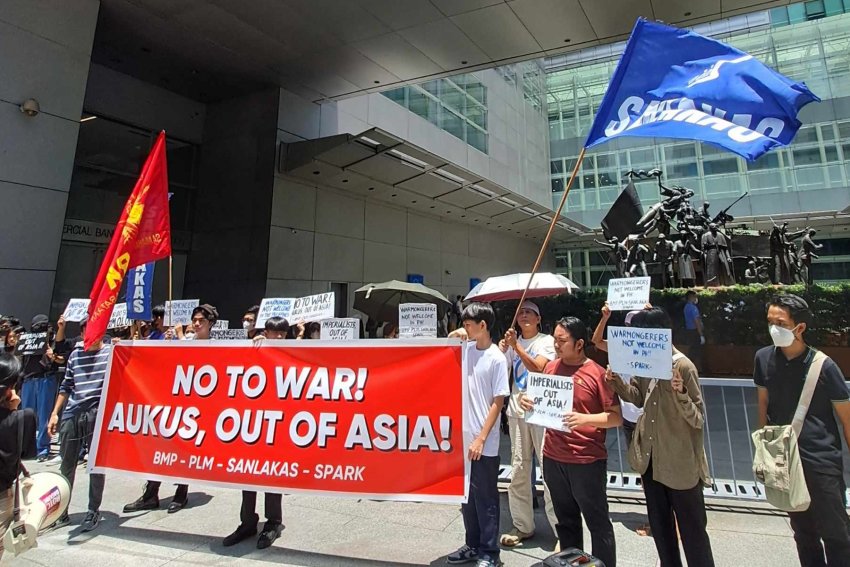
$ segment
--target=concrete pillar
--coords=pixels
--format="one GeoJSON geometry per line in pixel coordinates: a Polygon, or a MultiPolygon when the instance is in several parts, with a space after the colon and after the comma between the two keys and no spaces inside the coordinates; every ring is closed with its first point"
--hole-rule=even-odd
{"type": "Polygon", "coordinates": [[[27,326],[33,314],[49,312],[57,264],[64,218],[99,6],[98,0],[4,0],[0,16],[0,134],[0,314],[17,314],[27,326]],[[18,109],[26,99],[35,99],[41,109],[36,116],[28,116],[18,109]]]}

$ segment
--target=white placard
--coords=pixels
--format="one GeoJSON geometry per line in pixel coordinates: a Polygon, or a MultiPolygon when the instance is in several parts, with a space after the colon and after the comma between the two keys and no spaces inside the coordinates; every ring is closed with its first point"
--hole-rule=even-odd
{"type": "Polygon", "coordinates": [[[259,311],[256,318],[255,328],[259,329],[263,329],[267,320],[273,317],[281,317],[289,321],[293,303],[296,299],[292,298],[264,298],[261,302],[259,311]]]}
{"type": "Polygon", "coordinates": [[[243,329],[213,328],[210,332],[210,339],[217,340],[243,340],[248,339],[247,330],[243,329]]]}
{"type": "Polygon", "coordinates": [[[169,327],[177,325],[187,325],[191,324],[192,312],[195,308],[199,306],[199,299],[184,300],[166,301],[165,306],[164,326],[169,327]]]}
{"type": "Polygon", "coordinates": [[[70,300],[63,314],[63,316],[66,322],[79,322],[87,315],[88,307],[90,303],[90,299],[84,298],[75,298],[70,300]]]}
{"type": "Polygon", "coordinates": [[[635,277],[633,278],[615,278],[610,280],[608,284],[608,291],[607,300],[609,308],[613,311],[624,311],[643,310],[649,301],[651,277],[635,277]]]}
{"type": "Polygon", "coordinates": [[[399,338],[416,338],[418,337],[437,338],[437,305],[428,303],[406,303],[399,305],[399,338]]]}
{"type": "Polygon", "coordinates": [[[325,293],[298,298],[294,300],[288,321],[292,324],[296,324],[301,321],[310,322],[333,318],[335,309],[335,292],[327,292],[325,293]]]}
{"type": "Polygon", "coordinates": [[[525,411],[524,416],[527,423],[541,426],[552,429],[569,432],[570,428],[563,423],[564,415],[573,411],[574,385],[573,377],[569,376],[551,375],[533,372],[528,374],[526,395],[534,401],[534,409],[530,411],[525,411]]]}
{"type": "Polygon", "coordinates": [[[130,326],[131,323],[128,318],[127,305],[125,301],[114,305],[110,318],[107,325],[107,329],[115,329],[130,326]]]}
{"type": "Polygon", "coordinates": [[[227,330],[229,327],[229,320],[224,320],[219,319],[215,323],[212,328],[212,329],[223,330],[227,330]]]}
{"type": "Polygon", "coordinates": [[[651,329],[628,327],[609,327],[607,341],[609,363],[613,371],[619,374],[627,374],[645,378],[672,379],[672,331],[668,329],[651,329]]]}
{"type": "Polygon", "coordinates": [[[346,341],[359,339],[360,319],[356,318],[338,318],[336,319],[328,319],[321,321],[320,340],[346,341]]]}

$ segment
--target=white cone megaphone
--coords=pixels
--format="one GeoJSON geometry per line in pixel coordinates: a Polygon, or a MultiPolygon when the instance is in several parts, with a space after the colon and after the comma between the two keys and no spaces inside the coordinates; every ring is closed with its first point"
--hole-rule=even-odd
{"type": "Polygon", "coordinates": [[[66,510],[70,501],[70,486],[67,479],[59,473],[51,472],[39,472],[22,479],[19,484],[20,512],[20,519],[12,523],[4,535],[3,540],[5,550],[17,556],[31,548],[37,546],[36,538],[39,531],[55,522],[66,510]]]}

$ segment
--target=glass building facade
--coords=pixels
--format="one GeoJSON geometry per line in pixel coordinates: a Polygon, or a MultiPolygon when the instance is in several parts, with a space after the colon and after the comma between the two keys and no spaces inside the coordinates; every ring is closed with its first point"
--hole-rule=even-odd
{"type": "MultiPolygon", "coordinates": [[[[762,217],[801,212],[832,211],[846,207],[850,190],[850,0],[805,2],[746,17],[750,24],[742,30],[712,35],[754,56],[786,76],[806,83],[823,101],[804,108],[800,118],[804,124],[790,147],[771,152],[752,163],[715,147],[694,142],[653,139],[619,139],[593,149],[585,156],[567,202],[565,214],[588,226],[596,228],[621,190],[625,171],[660,168],[667,183],[686,186],[694,190],[694,206],[709,200],[714,211],[749,191],[745,212],[731,211],[742,216],[762,217]]],[[[576,65],[548,63],[547,94],[550,147],[550,177],[554,207],[559,202],[624,44],[605,50],[597,50],[599,57],[578,56],[576,65]]],[[[586,249],[557,251],[558,269],[571,275],[578,285],[605,285],[612,275],[605,251],[586,249]]],[[[822,242],[827,245],[814,273],[820,281],[850,280],[850,239],[832,239],[821,233],[822,242]]],[[[658,201],[658,187],[653,182],[637,183],[638,192],[645,207],[658,201]]]]}
{"type": "Polygon", "coordinates": [[[463,74],[385,91],[383,95],[486,154],[488,151],[487,110],[487,87],[471,74],[463,74]]]}

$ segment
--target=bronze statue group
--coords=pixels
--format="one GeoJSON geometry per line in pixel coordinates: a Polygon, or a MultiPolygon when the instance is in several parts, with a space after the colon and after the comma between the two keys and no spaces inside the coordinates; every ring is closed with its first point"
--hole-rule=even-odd
{"type": "Polygon", "coordinates": [[[659,169],[630,171],[625,174],[630,179],[656,179],[661,197],[635,224],[633,230],[624,238],[606,234],[607,242],[594,241],[607,248],[617,278],[649,276],[648,262],[657,264],[661,288],[693,287],[699,283],[707,287],[741,284],[772,284],[813,283],[812,261],[818,257],[815,251],[823,247],[814,242],[815,230],[809,227],[790,232],[786,221],[781,226],[774,223],[770,234],[760,233],[759,238],[769,238],[770,257],[752,255],[747,258],[747,266],[742,276],[736,278],[731,245],[734,234],[726,225],[735,219],[728,211],[748,194],[745,193],[723,210],[712,216],[709,202],[705,201],[697,210],[690,204],[695,191],[681,186],[665,186],[662,182],[663,173],[659,169]],[[652,249],[648,246],[652,233],[656,233],[652,249]],[[799,248],[794,241],[802,236],[799,248]],[[699,265],[700,282],[694,261],[699,265]]]}

